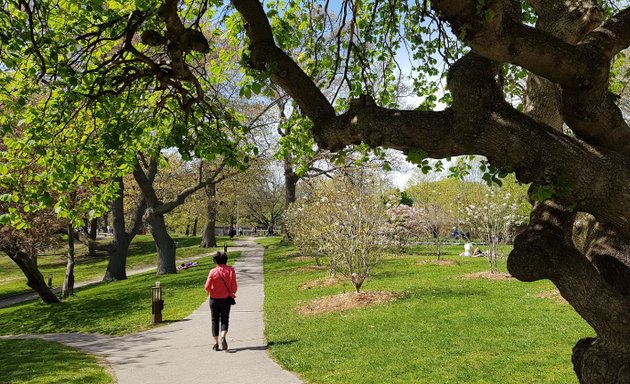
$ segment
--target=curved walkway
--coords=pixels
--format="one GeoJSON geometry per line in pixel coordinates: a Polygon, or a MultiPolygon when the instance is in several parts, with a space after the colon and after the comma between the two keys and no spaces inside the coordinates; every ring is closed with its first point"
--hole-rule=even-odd
{"type": "Polygon", "coordinates": [[[262,307],[264,298],[262,261],[263,248],[249,239],[236,242],[242,254],[234,265],[239,285],[237,305],[232,308],[228,337],[229,351],[212,351],[213,342],[210,329],[210,313],[207,301],[188,317],[181,321],[144,332],[119,337],[93,334],[57,334],[12,336],[16,338],[38,338],[57,341],[103,358],[110,366],[120,384],[165,383],[185,383],[189,384],[214,383],[246,384],[253,383],[269,384],[302,383],[299,378],[283,369],[268,357],[265,338],[262,307]]]}

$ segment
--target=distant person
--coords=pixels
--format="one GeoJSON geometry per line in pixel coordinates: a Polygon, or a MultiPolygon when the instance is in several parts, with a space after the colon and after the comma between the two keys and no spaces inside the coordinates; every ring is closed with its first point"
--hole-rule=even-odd
{"type": "Polygon", "coordinates": [[[228,234],[230,237],[230,239],[233,239],[237,232],[236,231],[235,227],[232,225],[230,225],[229,229],[228,234]]]}
{"type": "Polygon", "coordinates": [[[210,270],[205,285],[205,290],[209,297],[209,304],[211,312],[212,323],[212,335],[215,342],[212,348],[215,351],[219,351],[219,341],[221,344],[221,349],[226,351],[228,347],[226,338],[229,326],[229,317],[231,306],[235,303],[234,299],[236,296],[237,286],[235,270],[231,267],[226,265],[228,258],[227,253],[218,251],[213,259],[217,267],[210,270]],[[219,339],[219,329],[220,331],[220,342],[219,339]]]}
{"type": "Polygon", "coordinates": [[[469,257],[472,256],[471,250],[472,252],[472,243],[470,242],[466,242],[464,245],[464,252],[459,255],[462,256],[469,257]]]}
{"type": "Polygon", "coordinates": [[[274,228],[273,226],[269,226],[267,232],[267,236],[274,236],[274,228]]]}

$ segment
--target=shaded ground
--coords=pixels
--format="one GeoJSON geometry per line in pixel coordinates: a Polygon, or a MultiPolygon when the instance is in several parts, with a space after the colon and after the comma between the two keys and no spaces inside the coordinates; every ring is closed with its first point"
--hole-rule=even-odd
{"type": "Polygon", "coordinates": [[[332,296],[323,297],[306,303],[298,309],[298,313],[305,315],[313,315],[334,312],[341,312],[357,308],[361,308],[373,305],[383,304],[394,301],[398,298],[397,294],[390,292],[365,292],[357,293],[351,292],[332,296]]]}

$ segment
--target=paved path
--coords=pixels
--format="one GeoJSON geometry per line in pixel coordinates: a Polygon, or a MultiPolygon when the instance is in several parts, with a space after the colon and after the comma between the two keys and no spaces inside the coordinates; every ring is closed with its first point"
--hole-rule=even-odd
{"type": "Polygon", "coordinates": [[[210,313],[207,301],[188,317],[182,321],[147,331],[118,337],[92,334],[57,334],[16,336],[59,341],[83,351],[103,357],[110,366],[120,384],[136,384],[185,383],[190,384],[213,383],[248,384],[253,383],[268,384],[301,383],[300,379],[286,371],[269,358],[263,332],[264,328],[262,306],[264,297],[262,260],[263,248],[249,239],[236,243],[243,251],[235,265],[239,289],[237,293],[237,305],[232,308],[228,337],[229,351],[212,351],[213,342],[210,329],[210,313]]]}

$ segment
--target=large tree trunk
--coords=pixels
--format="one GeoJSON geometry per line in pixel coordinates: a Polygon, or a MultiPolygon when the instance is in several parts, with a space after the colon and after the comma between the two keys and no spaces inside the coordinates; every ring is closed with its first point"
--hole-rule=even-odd
{"type": "Polygon", "coordinates": [[[204,227],[202,236],[201,247],[208,248],[217,246],[215,231],[216,225],[217,208],[216,203],[216,183],[211,183],[205,187],[206,197],[207,195],[206,214],[206,223],[204,227]]]}
{"type": "Polygon", "coordinates": [[[107,232],[107,230],[109,226],[109,215],[107,212],[103,217],[103,232],[107,232]]]}
{"type": "Polygon", "coordinates": [[[611,67],[618,54],[630,45],[630,9],[626,8],[602,23],[604,13],[590,0],[545,1],[533,0],[526,2],[540,18],[536,29],[523,25],[521,1],[442,0],[430,2],[433,9],[470,48],[471,52],[450,65],[447,81],[452,97],[451,106],[443,111],[421,111],[390,109],[379,106],[370,94],[351,101],[346,112],[338,115],[326,96],[292,58],[275,45],[273,32],[260,2],[253,0],[232,0],[234,6],[247,23],[251,54],[248,64],[254,70],[268,69],[272,63],[278,69],[269,73],[270,80],[288,93],[313,123],[312,131],[319,148],[334,150],[362,142],[372,147],[382,146],[410,153],[420,148],[430,159],[474,153],[483,155],[497,167],[514,171],[519,182],[532,183],[532,200],[537,200],[528,228],[516,238],[508,263],[510,274],[523,281],[552,280],[563,296],[596,332],[598,338],[581,340],[574,349],[573,364],[581,384],[630,384],[630,234],[630,192],[627,169],[630,165],[630,129],[615,101],[617,97],[609,92],[611,67]],[[515,65],[550,81],[546,83],[532,76],[526,109],[534,118],[524,114],[505,100],[502,84],[496,83],[506,62],[515,65]],[[585,214],[592,215],[595,221],[582,227],[593,241],[582,243],[575,241],[574,233],[585,214]],[[562,122],[572,130],[571,136],[561,132],[562,122]]]}
{"type": "Polygon", "coordinates": [[[95,240],[96,240],[97,236],[98,223],[98,219],[95,218],[90,221],[90,224],[89,231],[88,235],[90,239],[95,240]]]}
{"type": "Polygon", "coordinates": [[[285,167],[285,198],[286,208],[296,201],[296,192],[297,184],[300,179],[300,177],[290,168],[285,167]]]}
{"type": "MultiPolygon", "coordinates": [[[[129,232],[126,231],[124,204],[124,184],[122,178],[118,178],[119,188],[119,195],[114,201],[112,205],[113,231],[113,240],[109,247],[110,258],[106,273],[104,277],[104,281],[115,280],[123,280],[127,278],[126,271],[126,261],[130,244],[133,239],[140,231],[144,225],[143,218],[146,208],[146,201],[143,196],[139,196],[133,213],[133,221],[129,232]]],[[[154,177],[156,171],[152,169],[150,173],[150,177],[154,177]]]]}
{"type": "Polygon", "coordinates": [[[74,228],[72,224],[68,224],[68,250],[66,271],[64,281],[62,288],[62,298],[65,299],[73,294],[74,284],[75,249],[74,245],[74,235],[73,237],[74,228]]]}
{"type": "Polygon", "coordinates": [[[192,236],[197,236],[198,224],[198,218],[196,217],[193,224],[192,236]]]}
{"type": "Polygon", "coordinates": [[[630,330],[627,325],[630,321],[630,269],[616,257],[627,255],[630,244],[602,226],[586,215],[570,211],[555,202],[548,200],[536,204],[531,216],[528,228],[515,238],[515,246],[508,259],[508,269],[513,276],[523,281],[550,279],[558,288],[561,294],[588,323],[595,331],[598,337],[579,340],[574,348],[572,360],[576,374],[581,384],[621,384],[630,382],[630,330]],[[572,225],[575,230],[567,231],[572,225]]]}
{"type": "MultiPolygon", "coordinates": [[[[585,272],[576,272],[576,270],[567,271],[563,278],[552,278],[561,293],[574,308],[591,324],[598,334],[598,338],[586,338],[578,341],[573,350],[572,362],[579,381],[584,384],[630,383],[630,332],[616,332],[615,327],[600,319],[615,319],[618,309],[602,303],[595,309],[589,301],[593,300],[592,293],[585,295],[576,294],[575,284],[582,285],[578,276],[585,272]]],[[[592,216],[578,212],[565,218],[557,212],[548,214],[547,218],[557,216],[560,222],[564,220],[565,242],[576,247],[580,254],[574,255],[581,260],[590,259],[607,282],[613,286],[621,284],[630,285],[630,268],[611,256],[611,250],[622,249],[622,260],[627,258],[629,251],[628,246],[614,236],[602,230],[592,216]],[[597,262],[603,258],[608,262],[597,262]],[[605,255],[598,255],[604,250],[605,255]]],[[[571,44],[576,44],[589,32],[599,24],[597,5],[591,0],[575,0],[567,2],[550,2],[534,0],[531,4],[539,15],[536,28],[547,32],[571,44]]],[[[564,124],[562,114],[562,97],[560,87],[543,77],[530,73],[528,77],[525,112],[534,118],[561,132],[564,124]]],[[[527,231],[532,231],[533,225],[540,225],[541,218],[535,213],[527,231]]],[[[587,269],[592,268],[590,263],[569,261],[577,266],[581,264],[587,269]]],[[[627,297],[630,292],[627,286],[619,290],[627,297]]],[[[515,276],[519,276],[522,268],[514,267],[515,276]]],[[[519,265],[518,260],[511,260],[510,265],[519,265]]],[[[532,268],[546,268],[543,263],[532,268]]]]}
{"type": "Polygon", "coordinates": [[[58,298],[47,285],[41,273],[38,268],[36,256],[32,256],[20,251],[13,253],[7,253],[10,258],[17,264],[27,278],[27,285],[35,291],[45,303],[58,303],[59,299],[58,298]]]}
{"type": "MultiPolygon", "coordinates": [[[[296,194],[297,184],[300,179],[300,177],[293,171],[290,160],[287,155],[285,159],[285,167],[284,171],[285,185],[285,205],[286,209],[289,209],[291,205],[295,202],[297,198],[296,194]]],[[[289,229],[284,219],[282,222],[283,242],[291,242],[291,234],[289,229]]]]}
{"type": "Polygon", "coordinates": [[[177,272],[176,265],[176,249],[175,244],[168,232],[165,222],[164,216],[160,214],[155,214],[150,217],[151,233],[155,242],[157,250],[157,274],[173,274],[177,272]]]}
{"type": "Polygon", "coordinates": [[[124,185],[121,177],[117,179],[119,186],[119,194],[112,204],[113,230],[113,240],[110,247],[110,253],[108,266],[103,280],[106,281],[127,279],[126,270],[126,261],[131,237],[125,232],[124,203],[124,185]]]}
{"type": "Polygon", "coordinates": [[[580,383],[587,384],[625,384],[630,383],[630,349],[627,340],[625,346],[621,348],[617,348],[604,345],[602,342],[594,338],[584,338],[577,343],[573,350],[573,355],[572,360],[574,365],[574,369],[580,383]]]}

